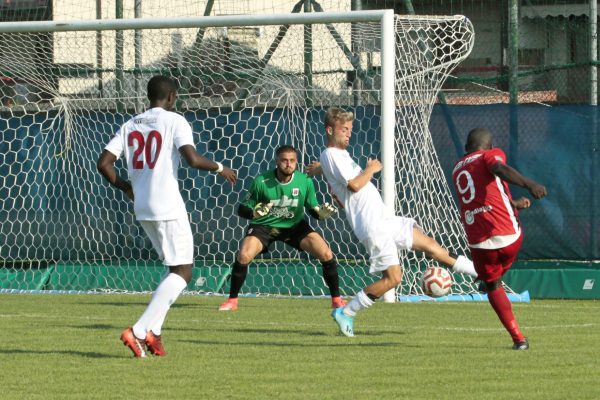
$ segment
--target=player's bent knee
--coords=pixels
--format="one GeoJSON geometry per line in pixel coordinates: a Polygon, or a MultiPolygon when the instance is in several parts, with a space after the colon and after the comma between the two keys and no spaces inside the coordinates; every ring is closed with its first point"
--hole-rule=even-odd
{"type": "Polygon", "coordinates": [[[394,275],[388,278],[390,282],[389,286],[390,289],[398,286],[401,282],[401,275],[394,275]]]}
{"type": "Polygon", "coordinates": [[[251,263],[252,262],[254,258],[250,253],[244,252],[240,252],[237,257],[237,259],[238,263],[246,265],[251,263]]]}
{"type": "Polygon", "coordinates": [[[192,265],[190,264],[188,265],[170,266],[169,268],[170,272],[178,275],[182,277],[187,283],[191,282],[192,278],[192,265]]]}
{"type": "Polygon", "coordinates": [[[318,257],[319,261],[324,262],[331,260],[334,258],[333,252],[328,248],[326,249],[328,250],[320,252],[318,257]]]}
{"type": "Polygon", "coordinates": [[[400,269],[396,270],[392,270],[388,270],[383,278],[386,284],[387,289],[391,289],[396,287],[401,284],[402,276],[402,272],[400,269]]]}
{"type": "Polygon", "coordinates": [[[380,280],[381,284],[382,285],[378,288],[381,290],[380,296],[381,295],[391,289],[395,288],[400,284],[400,280],[393,277],[384,277],[380,280]]]}
{"type": "Polygon", "coordinates": [[[486,292],[490,292],[495,290],[502,286],[502,282],[501,279],[497,279],[497,280],[490,282],[484,282],[484,285],[486,292]]]}
{"type": "Polygon", "coordinates": [[[237,260],[240,264],[244,264],[246,265],[251,263],[254,259],[262,250],[262,245],[261,242],[258,246],[254,244],[249,246],[243,245],[239,251],[237,256],[237,260]]]}

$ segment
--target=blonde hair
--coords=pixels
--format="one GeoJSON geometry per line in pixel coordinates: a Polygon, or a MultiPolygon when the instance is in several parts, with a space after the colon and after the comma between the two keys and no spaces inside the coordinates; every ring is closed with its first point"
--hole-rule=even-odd
{"type": "Polygon", "coordinates": [[[327,110],[325,117],[325,128],[330,127],[334,128],[336,121],[340,121],[344,122],[353,121],[354,117],[353,113],[345,111],[342,108],[332,107],[327,110]]]}

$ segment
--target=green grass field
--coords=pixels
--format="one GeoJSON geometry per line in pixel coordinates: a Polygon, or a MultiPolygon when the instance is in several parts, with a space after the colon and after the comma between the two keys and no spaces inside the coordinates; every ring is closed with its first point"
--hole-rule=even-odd
{"type": "Polygon", "coordinates": [[[145,307],[150,295],[7,295],[0,295],[0,333],[1,399],[361,399],[600,399],[600,301],[536,301],[514,305],[515,312],[531,344],[530,351],[512,351],[510,339],[487,303],[378,304],[359,315],[355,323],[356,338],[340,336],[329,314],[328,299],[240,298],[240,310],[228,313],[216,311],[221,297],[181,297],[168,316],[163,333],[163,341],[169,354],[163,358],[134,359],[118,339],[121,330],[134,322],[145,307]]]}

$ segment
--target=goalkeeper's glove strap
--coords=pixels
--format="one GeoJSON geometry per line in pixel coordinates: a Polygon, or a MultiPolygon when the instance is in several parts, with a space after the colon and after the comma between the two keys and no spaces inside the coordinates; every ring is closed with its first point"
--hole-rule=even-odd
{"type": "Polygon", "coordinates": [[[239,204],[237,212],[237,215],[245,219],[253,219],[253,209],[243,204],[239,204]]]}
{"type": "Polygon", "coordinates": [[[314,209],[308,209],[308,214],[312,217],[318,220],[319,219],[320,219],[318,212],[314,209]]]}

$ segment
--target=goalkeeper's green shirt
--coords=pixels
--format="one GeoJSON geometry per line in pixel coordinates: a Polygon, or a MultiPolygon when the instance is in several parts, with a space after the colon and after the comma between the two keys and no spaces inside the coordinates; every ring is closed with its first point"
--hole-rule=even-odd
{"type": "Polygon", "coordinates": [[[289,228],[294,226],[304,218],[305,207],[312,209],[318,205],[314,185],[312,178],[301,172],[295,171],[291,180],[287,183],[281,183],[276,177],[276,170],[271,170],[258,175],[251,184],[246,199],[241,203],[253,209],[257,203],[273,203],[270,213],[263,217],[252,220],[252,223],[279,228],[289,228]]]}

